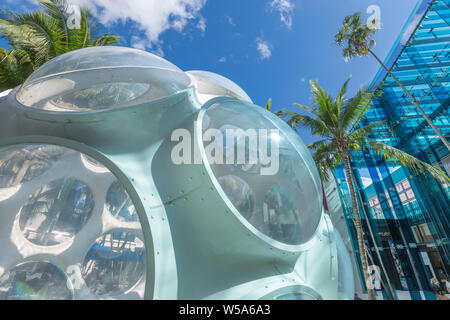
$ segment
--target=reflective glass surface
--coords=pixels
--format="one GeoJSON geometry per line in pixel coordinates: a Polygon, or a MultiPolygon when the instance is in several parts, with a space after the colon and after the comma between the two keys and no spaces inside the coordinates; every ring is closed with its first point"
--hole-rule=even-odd
{"type": "Polygon", "coordinates": [[[354,300],[354,281],[353,277],[352,266],[349,254],[345,245],[339,233],[335,232],[336,243],[338,256],[338,295],[339,299],[345,300],[354,300]]]}
{"type": "Polygon", "coordinates": [[[33,260],[19,264],[7,273],[0,277],[0,300],[65,300],[72,299],[72,293],[67,284],[67,280],[65,274],[57,267],[53,264],[43,261],[34,262],[33,260]]]}
{"type": "Polygon", "coordinates": [[[94,299],[100,296],[107,298],[118,297],[128,299],[142,299],[144,295],[146,266],[145,261],[145,247],[142,241],[142,230],[135,207],[128,193],[117,179],[100,161],[74,150],[58,146],[42,144],[22,144],[0,148],[0,299],[94,299]],[[49,255],[55,258],[49,263],[47,259],[49,255]],[[77,269],[81,276],[75,278],[77,269]],[[71,265],[66,264],[69,259],[71,265]]]}
{"type": "Polygon", "coordinates": [[[273,239],[287,244],[296,245],[303,243],[310,239],[317,227],[322,213],[322,194],[319,188],[318,174],[310,154],[297,134],[276,116],[259,107],[233,99],[229,99],[213,104],[207,109],[202,122],[204,146],[205,153],[212,170],[223,190],[236,209],[257,229],[273,239]]]}
{"type": "Polygon", "coordinates": [[[91,215],[94,205],[93,194],[87,185],[80,181],[72,178],[62,178],[53,181],[40,188],[31,195],[25,204],[21,207],[19,222],[21,230],[27,240],[35,244],[45,246],[62,243],[73,238],[86,223],[91,215]]]}
{"type": "Polygon", "coordinates": [[[130,198],[126,192],[122,185],[119,181],[115,181],[108,190],[106,198],[107,207],[109,211],[113,216],[121,221],[129,222],[138,220],[137,214],[134,206],[130,198]]]}
{"type": "Polygon", "coordinates": [[[138,104],[151,102],[169,96],[187,88],[190,83],[189,77],[173,64],[160,57],[144,51],[129,48],[104,46],[106,47],[94,47],[77,50],[59,56],[44,64],[30,76],[17,93],[16,97],[19,102],[26,106],[49,111],[62,112],[79,112],[123,107],[138,104]]]}
{"type": "Polygon", "coordinates": [[[139,280],[142,280],[145,272],[145,250],[143,242],[133,232],[111,232],[99,237],[91,247],[85,258],[83,265],[83,277],[87,285],[93,293],[102,296],[106,295],[111,296],[116,296],[124,293],[137,284],[139,280]]]}
{"type": "Polygon", "coordinates": [[[283,294],[275,297],[274,296],[273,300],[316,300],[314,297],[308,294],[300,292],[296,292],[294,293],[283,294]]]}
{"type": "Polygon", "coordinates": [[[253,215],[255,203],[254,197],[252,191],[246,182],[236,176],[229,175],[227,176],[221,176],[218,180],[222,188],[227,195],[230,200],[239,212],[247,219],[251,219],[252,214],[253,215]]]}
{"type": "Polygon", "coordinates": [[[185,73],[187,73],[194,77],[197,81],[197,89],[200,94],[204,94],[222,96],[228,96],[240,99],[244,101],[252,103],[251,99],[244,90],[231,80],[220,75],[215,73],[204,71],[189,71],[185,73]]]}
{"type": "Polygon", "coordinates": [[[166,60],[158,56],[145,51],[136,49],[116,46],[101,46],[97,47],[93,47],[72,51],[57,57],[48,62],[43,65],[31,75],[28,81],[33,81],[43,77],[63,72],[82,70],[87,69],[107,67],[119,67],[128,66],[147,67],[160,68],[175,71],[181,71],[178,67],[166,60]]]}

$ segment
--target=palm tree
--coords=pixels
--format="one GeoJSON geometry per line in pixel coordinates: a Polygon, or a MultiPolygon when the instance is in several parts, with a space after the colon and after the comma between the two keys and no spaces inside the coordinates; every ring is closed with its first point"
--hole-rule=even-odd
{"type": "MultiPolygon", "coordinates": [[[[347,203],[342,190],[342,185],[338,181],[337,177],[335,176],[334,169],[342,163],[338,154],[332,155],[328,154],[328,145],[324,145],[317,148],[314,153],[313,156],[314,161],[318,169],[322,184],[331,180],[331,175],[337,185],[337,189],[340,197],[344,203],[344,212],[350,212],[350,207],[347,203]]],[[[383,273],[387,282],[387,287],[384,283],[382,279],[381,280],[385,288],[389,290],[388,293],[394,301],[397,298],[388,274],[377,245],[370,223],[367,223],[369,233],[383,273]]],[[[368,215],[363,205],[362,208],[365,220],[368,222],[368,215]]],[[[363,203],[362,197],[358,187],[358,197],[361,204],[363,203]]],[[[365,251],[367,256],[370,258],[367,254],[369,250],[366,245],[365,251]]],[[[351,217],[353,223],[355,226],[355,219],[351,217]]],[[[354,182],[357,182],[356,178],[354,182]]]]}
{"type": "Polygon", "coordinates": [[[80,18],[79,25],[75,28],[68,25],[70,14],[66,0],[39,0],[41,8],[32,12],[20,13],[6,9],[0,10],[0,36],[8,41],[9,51],[0,47],[0,91],[12,88],[20,84],[35,70],[44,63],[61,54],[74,50],[92,46],[98,46],[113,45],[118,43],[119,37],[107,34],[94,38],[92,34],[93,19],[87,10],[80,10],[80,18]]]}
{"type": "MultiPolygon", "coordinates": [[[[440,170],[404,152],[393,147],[370,138],[368,134],[375,128],[386,124],[381,122],[358,128],[375,94],[362,89],[352,98],[346,98],[346,92],[351,76],[343,85],[338,95],[334,99],[319,85],[318,81],[311,81],[313,103],[312,107],[296,104],[301,110],[306,111],[309,115],[302,114],[291,111],[283,110],[278,114],[294,129],[302,127],[309,128],[314,136],[320,136],[320,140],[308,146],[313,152],[329,155],[325,157],[321,156],[323,161],[343,162],[351,199],[354,223],[356,230],[360,257],[365,279],[369,282],[368,265],[364,247],[364,236],[361,219],[352,173],[351,151],[371,150],[384,159],[399,162],[403,165],[418,173],[430,173],[434,177],[444,182],[450,183],[450,179],[440,170]]],[[[369,299],[375,299],[374,290],[368,287],[369,299]]]]}
{"type": "Polygon", "coordinates": [[[450,152],[450,144],[420,106],[412,94],[386,66],[378,56],[372,51],[376,43],[373,37],[378,30],[363,23],[362,13],[355,13],[355,14],[345,17],[341,28],[335,36],[336,43],[343,48],[343,55],[345,59],[350,59],[356,56],[361,57],[372,55],[403,90],[408,96],[424,118],[447,148],[450,152]]]}
{"type": "Polygon", "coordinates": [[[19,85],[25,81],[29,74],[31,74],[35,68],[29,56],[26,51],[19,49],[7,51],[0,47],[0,92],[1,92],[19,85]]]}

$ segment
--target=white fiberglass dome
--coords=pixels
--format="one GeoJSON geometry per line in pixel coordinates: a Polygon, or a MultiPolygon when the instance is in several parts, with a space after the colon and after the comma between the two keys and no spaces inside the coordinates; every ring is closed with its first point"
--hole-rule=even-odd
{"type": "Polygon", "coordinates": [[[44,64],[30,76],[17,93],[16,97],[19,102],[28,107],[49,111],[68,112],[79,112],[123,107],[151,102],[174,94],[187,88],[190,84],[190,78],[173,64],[162,58],[150,53],[140,50],[122,47],[106,46],[102,47],[92,47],[73,51],[60,56],[44,64]]]}

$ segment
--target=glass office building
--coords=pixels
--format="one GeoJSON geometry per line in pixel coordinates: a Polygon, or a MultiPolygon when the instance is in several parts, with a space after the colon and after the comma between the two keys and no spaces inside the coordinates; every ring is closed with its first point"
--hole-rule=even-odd
{"type": "MultiPolygon", "coordinates": [[[[366,237],[369,241],[369,262],[379,265],[374,245],[370,239],[368,225],[372,228],[382,258],[393,287],[409,293],[412,299],[436,299],[430,287],[430,280],[435,277],[444,285],[450,274],[449,255],[449,235],[450,191],[449,186],[438,183],[432,177],[417,174],[398,164],[386,161],[369,152],[353,153],[354,168],[360,195],[359,199],[367,218],[363,217],[366,237]]],[[[450,94],[450,0],[425,0],[418,3],[388,56],[385,63],[395,76],[409,89],[426,113],[445,137],[450,140],[450,123],[449,112],[450,94]]],[[[404,92],[384,70],[380,69],[371,86],[373,90],[382,84],[384,88],[383,95],[375,100],[371,109],[363,121],[362,126],[386,120],[384,127],[379,128],[372,134],[373,138],[407,152],[422,160],[439,167],[450,175],[450,153],[404,92]]],[[[336,172],[344,190],[341,200],[344,206],[351,206],[344,172],[341,167],[336,172]]],[[[356,234],[348,213],[346,219],[354,241],[354,248],[357,248],[356,234]]],[[[387,288],[387,280],[382,274],[382,280],[387,288]]],[[[359,260],[357,253],[354,259],[359,260]]]]}

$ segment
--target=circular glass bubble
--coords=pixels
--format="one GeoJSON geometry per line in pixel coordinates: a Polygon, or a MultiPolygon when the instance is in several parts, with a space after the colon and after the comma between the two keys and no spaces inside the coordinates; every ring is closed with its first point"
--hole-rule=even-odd
{"type": "MultiPolygon", "coordinates": [[[[239,213],[257,229],[274,240],[291,245],[299,245],[309,240],[317,229],[322,213],[322,195],[316,167],[310,153],[296,133],[276,116],[262,108],[237,100],[224,98],[208,107],[200,116],[200,121],[207,119],[208,125],[202,125],[204,141],[202,151],[216,179],[226,176],[235,176],[245,183],[246,187],[241,187],[241,193],[251,189],[254,199],[253,215],[249,215],[247,210],[239,213]]],[[[223,190],[239,212],[242,198],[231,196],[220,183],[223,190]]],[[[243,182],[236,185],[244,186],[243,182]]]]}
{"type": "MultiPolygon", "coordinates": [[[[89,250],[84,260],[82,271],[83,277],[91,292],[97,295],[102,296],[114,297],[125,293],[134,287],[144,276],[146,270],[145,255],[145,249],[143,241],[133,232],[124,232],[118,231],[104,234],[98,238],[89,250]]],[[[143,297],[143,292],[139,292],[139,296],[143,297]]]]}
{"type": "Polygon", "coordinates": [[[257,228],[271,237],[285,243],[296,244],[297,240],[301,237],[302,227],[300,219],[300,215],[294,202],[288,193],[279,186],[273,186],[267,193],[264,198],[263,211],[261,215],[259,215],[260,220],[253,223],[259,227],[257,228]]]}
{"type": "Polygon", "coordinates": [[[43,261],[30,261],[19,264],[10,271],[4,274],[0,279],[0,300],[69,300],[73,298],[73,295],[67,284],[67,279],[63,271],[51,263],[43,261]]]}
{"type": "Polygon", "coordinates": [[[228,96],[233,98],[237,98],[247,102],[252,103],[251,99],[244,90],[235,83],[229,79],[213,72],[195,70],[186,72],[188,74],[192,76],[196,79],[198,93],[201,94],[213,96],[228,96]]]}
{"type": "Polygon", "coordinates": [[[229,199],[240,213],[242,215],[247,219],[251,218],[254,212],[255,206],[255,200],[252,191],[248,185],[245,181],[236,176],[229,175],[227,176],[223,176],[218,179],[218,181],[229,199]]]}
{"type": "Polygon", "coordinates": [[[37,178],[46,172],[51,167],[54,162],[58,160],[63,153],[63,149],[59,147],[51,145],[37,145],[17,145],[0,149],[0,190],[3,188],[11,188],[32,180],[37,178]]]}
{"type": "Polygon", "coordinates": [[[17,100],[25,106],[37,109],[59,112],[83,112],[95,110],[110,109],[151,102],[175,94],[191,85],[189,77],[173,64],[162,58],[150,53],[132,48],[105,46],[103,47],[93,47],[72,51],[57,57],[44,64],[31,75],[20,88],[16,95],[17,100]]]}
{"type": "Polygon", "coordinates": [[[134,206],[131,199],[126,191],[122,185],[119,181],[115,181],[110,187],[107,192],[106,201],[107,207],[110,213],[117,219],[124,222],[131,222],[138,221],[138,217],[134,206]]]}
{"type": "Polygon", "coordinates": [[[62,178],[53,181],[43,186],[33,193],[33,194],[21,208],[19,222],[20,228],[25,238],[36,245],[47,246],[59,244],[71,240],[82,228],[90,218],[94,205],[93,195],[89,187],[84,183],[79,180],[72,178],[62,178]]]}

